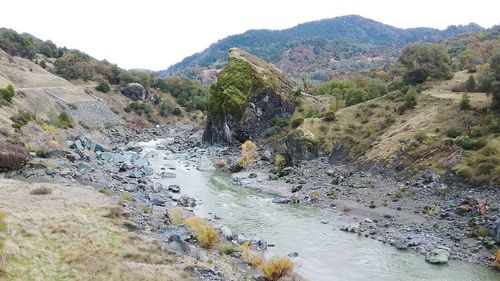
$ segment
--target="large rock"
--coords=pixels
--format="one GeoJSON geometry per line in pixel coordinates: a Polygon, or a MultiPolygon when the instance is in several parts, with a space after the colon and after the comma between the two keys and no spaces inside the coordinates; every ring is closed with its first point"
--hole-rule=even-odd
{"type": "Polygon", "coordinates": [[[28,158],[28,152],[23,143],[13,141],[1,140],[0,138],[0,168],[15,169],[19,169],[23,167],[26,162],[28,158]]]}
{"type": "Polygon", "coordinates": [[[425,258],[426,261],[433,264],[443,264],[448,262],[450,254],[448,249],[444,247],[438,247],[428,252],[425,258]]]}
{"type": "Polygon", "coordinates": [[[238,143],[250,139],[257,139],[263,136],[265,132],[274,126],[278,118],[289,118],[294,112],[293,96],[297,88],[293,82],[280,70],[271,64],[241,50],[233,47],[229,52],[228,65],[220,72],[217,83],[210,88],[211,98],[211,106],[209,107],[206,127],[203,136],[204,141],[211,144],[217,143],[230,144],[238,143]]]}
{"type": "Polygon", "coordinates": [[[496,220],[493,226],[493,231],[494,229],[495,237],[494,235],[495,242],[499,243],[500,241],[500,218],[496,220]]]}
{"type": "Polygon", "coordinates": [[[319,147],[320,143],[316,137],[313,133],[309,132],[304,128],[298,128],[287,136],[286,143],[287,151],[294,165],[301,161],[314,159],[319,156],[319,147]]]}
{"type": "Polygon", "coordinates": [[[121,93],[125,96],[135,101],[140,100],[144,100],[148,97],[148,93],[142,85],[137,83],[129,83],[125,88],[121,90],[121,93]]]}

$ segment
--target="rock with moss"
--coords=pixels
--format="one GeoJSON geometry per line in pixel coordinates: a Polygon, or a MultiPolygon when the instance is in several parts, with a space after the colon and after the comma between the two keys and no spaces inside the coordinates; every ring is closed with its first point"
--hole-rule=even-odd
{"type": "Polygon", "coordinates": [[[228,65],[220,72],[217,82],[211,86],[210,91],[207,122],[203,138],[205,142],[212,144],[218,143],[228,144],[241,142],[250,139],[260,139],[265,131],[274,126],[278,118],[289,118],[294,112],[293,94],[297,88],[295,84],[280,70],[274,66],[246,52],[236,48],[232,48],[229,53],[228,65]]]}

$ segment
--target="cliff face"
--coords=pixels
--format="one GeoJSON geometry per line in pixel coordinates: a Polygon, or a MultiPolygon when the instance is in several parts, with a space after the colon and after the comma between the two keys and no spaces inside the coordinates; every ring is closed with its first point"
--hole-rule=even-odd
{"type": "Polygon", "coordinates": [[[265,131],[274,126],[277,119],[281,117],[289,118],[293,113],[295,109],[293,98],[297,88],[291,80],[280,70],[271,64],[239,49],[234,48],[229,51],[228,65],[220,72],[217,82],[211,86],[209,104],[208,117],[203,140],[210,144],[229,144],[238,143],[250,139],[259,139],[265,131]]]}

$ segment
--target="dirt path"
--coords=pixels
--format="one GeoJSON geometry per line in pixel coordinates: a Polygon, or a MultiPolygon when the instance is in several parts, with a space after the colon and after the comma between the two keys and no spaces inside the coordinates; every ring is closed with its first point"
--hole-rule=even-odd
{"type": "MultiPolygon", "coordinates": [[[[442,99],[449,99],[454,100],[458,102],[461,98],[463,93],[461,92],[453,92],[452,87],[460,83],[465,83],[471,74],[467,73],[467,71],[461,71],[456,73],[455,73],[454,77],[450,80],[443,81],[436,85],[432,88],[421,93],[425,94],[442,99]]],[[[477,108],[483,108],[488,106],[491,102],[491,97],[485,93],[470,93],[471,105],[477,108]]]]}

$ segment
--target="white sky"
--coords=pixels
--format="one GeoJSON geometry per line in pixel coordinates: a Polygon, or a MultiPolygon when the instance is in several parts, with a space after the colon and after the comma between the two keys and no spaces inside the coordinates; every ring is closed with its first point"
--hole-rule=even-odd
{"type": "Polygon", "coordinates": [[[452,24],[466,24],[473,21],[484,27],[490,27],[500,23],[500,1],[496,0],[455,1],[425,0],[414,0],[410,1],[396,0],[305,0],[301,1],[271,0],[180,0],[176,1],[156,0],[130,1],[126,0],[6,0],[1,4],[0,27],[12,28],[19,32],[27,32],[44,40],[50,39],[59,46],[79,49],[99,59],[106,59],[124,68],[146,68],[156,70],[164,69],[187,56],[204,49],[212,43],[229,35],[241,33],[249,29],[281,29],[291,27],[300,23],[343,15],[356,14],[398,27],[416,27],[425,26],[443,29],[452,24]]]}

